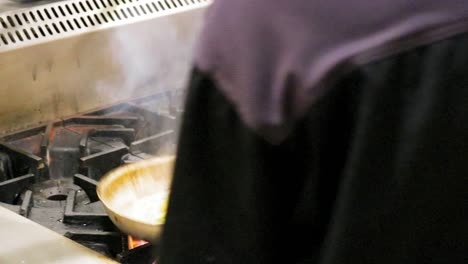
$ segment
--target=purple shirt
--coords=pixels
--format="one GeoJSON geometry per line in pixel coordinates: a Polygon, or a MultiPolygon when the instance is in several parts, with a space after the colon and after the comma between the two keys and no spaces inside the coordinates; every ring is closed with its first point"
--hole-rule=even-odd
{"type": "Polygon", "coordinates": [[[468,2],[464,0],[392,0],[359,0],[353,1],[331,0],[215,0],[207,15],[206,22],[197,50],[195,64],[199,69],[212,75],[230,101],[234,104],[242,119],[248,126],[271,142],[280,142],[288,135],[295,123],[331,85],[330,83],[351,66],[361,65],[410,48],[429,43],[460,33],[468,31],[468,2]]]}

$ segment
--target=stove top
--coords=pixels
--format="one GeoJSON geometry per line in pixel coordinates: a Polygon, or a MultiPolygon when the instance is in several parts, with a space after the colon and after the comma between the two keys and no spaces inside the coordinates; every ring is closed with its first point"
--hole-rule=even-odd
{"type": "Polygon", "coordinates": [[[127,236],[120,233],[111,222],[96,194],[96,184],[105,173],[123,164],[133,162],[154,156],[174,153],[178,131],[178,124],[182,112],[181,105],[182,91],[172,91],[159,93],[148,97],[119,104],[87,113],[56,121],[33,128],[0,137],[0,205],[5,207],[85,246],[123,263],[154,263],[155,245],[148,244],[128,251],[127,236]]]}

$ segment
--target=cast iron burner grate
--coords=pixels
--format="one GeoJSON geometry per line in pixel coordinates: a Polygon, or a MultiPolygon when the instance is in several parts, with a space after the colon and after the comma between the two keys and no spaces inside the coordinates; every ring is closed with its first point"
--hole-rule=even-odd
{"type": "Polygon", "coordinates": [[[119,232],[111,222],[96,194],[96,184],[105,173],[123,164],[147,158],[153,156],[174,153],[178,127],[177,123],[182,112],[180,105],[182,95],[180,91],[162,93],[61,120],[34,128],[3,136],[0,140],[0,205],[5,207],[85,246],[124,263],[153,263],[152,246],[150,245],[128,251],[127,237],[119,232]]]}

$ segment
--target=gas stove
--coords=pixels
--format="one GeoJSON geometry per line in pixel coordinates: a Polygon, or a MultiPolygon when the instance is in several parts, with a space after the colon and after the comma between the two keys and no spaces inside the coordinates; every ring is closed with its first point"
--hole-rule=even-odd
{"type": "Polygon", "coordinates": [[[104,174],[119,166],[158,155],[173,154],[175,150],[178,124],[182,113],[181,103],[183,95],[181,90],[163,92],[139,99],[129,101],[51,122],[29,129],[6,135],[0,138],[0,205],[104,255],[123,263],[148,264],[155,260],[154,254],[157,250],[156,245],[149,244],[129,250],[128,237],[118,231],[109,219],[96,193],[96,184],[104,174]]]}
{"type": "Polygon", "coordinates": [[[32,5],[24,5],[21,9],[11,6],[6,10],[0,10],[0,100],[0,205],[41,225],[121,263],[144,264],[154,262],[159,246],[148,244],[129,250],[133,246],[128,237],[118,231],[108,218],[96,194],[96,184],[105,173],[123,164],[174,152],[181,111],[182,92],[176,89],[186,86],[194,44],[202,23],[205,12],[212,0],[82,0],[50,1],[46,0],[32,5]]]}

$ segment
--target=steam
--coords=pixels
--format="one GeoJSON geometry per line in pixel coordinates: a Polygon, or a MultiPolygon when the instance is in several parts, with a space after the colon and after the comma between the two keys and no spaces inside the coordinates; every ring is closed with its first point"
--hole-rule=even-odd
{"type": "MultiPolygon", "coordinates": [[[[202,22],[194,20],[190,17],[184,19],[176,16],[169,16],[155,19],[154,23],[137,23],[129,26],[119,27],[112,31],[111,40],[109,45],[113,60],[113,64],[118,66],[119,75],[117,79],[100,81],[95,85],[99,95],[109,101],[116,101],[145,96],[159,92],[177,89],[185,89],[192,64],[193,49],[199,26],[195,25],[202,22]]],[[[170,118],[165,118],[165,124],[159,124],[163,127],[171,127],[172,130],[177,131],[181,121],[170,118]]],[[[161,102],[161,106],[153,106],[165,112],[169,102],[161,102]]],[[[161,149],[161,153],[155,148],[153,154],[164,154],[168,152],[167,148],[161,149]]],[[[184,101],[184,97],[179,99],[184,101]]]]}
{"type": "Polygon", "coordinates": [[[132,98],[138,96],[155,93],[159,91],[183,88],[186,83],[187,77],[191,64],[193,39],[184,38],[181,34],[180,29],[177,25],[175,19],[165,18],[159,18],[155,23],[139,23],[124,27],[117,28],[113,31],[109,45],[112,53],[112,57],[120,69],[119,83],[103,81],[97,84],[97,90],[102,97],[109,96],[119,99],[132,98]]]}

